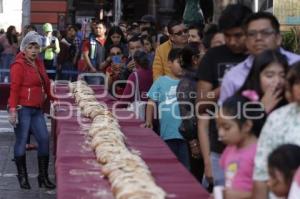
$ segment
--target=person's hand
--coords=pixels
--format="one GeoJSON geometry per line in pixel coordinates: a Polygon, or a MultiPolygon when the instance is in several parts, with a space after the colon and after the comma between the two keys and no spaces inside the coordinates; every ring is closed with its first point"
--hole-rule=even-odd
{"type": "Polygon", "coordinates": [[[210,161],[204,164],[204,175],[209,184],[213,184],[213,180],[212,169],[211,161],[210,161]]]}
{"type": "MultiPolygon", "coordinates": [[[[214,90],[214,92],[217,98],[221,97],[220,96],[221,91],[221,87],[220,86],[214,90]]],[[[208,93],[209,93],[209,92],[208,91],[208,93]]]]}
{"type": "Polygon", "coordinates": [[[276,85],[272,85],[265,93],[261,100],[261,101],[264,106],[265,111],[267,114],[271,112],[277,105],[282,99],[283,98],[282,91],[283,90],[276,89],[276,85]]]}
{"type": "Polygon", "coordinates": [[[9,111],[9,115],[8,119],[10,124],[15,128],[16,128],[17,122],[17,114],[16,110],[11,110],[9,111]]]}
{"type": "Polygon", "coordinates": [[[118,64],[112,63],[111,67],[112,65],[112,72],[113,76],[118,77],[121,72],[121,64],[118,64]]]}
{"type": "Polygon", "coordinates": [[[62,68],[62,65],[60,64],[57,65],[57,69],[59,72],[62,68]]]}
{"type": "Polygon", "coordinates": [[[141,124],[142,129],[143,128],[151,128],[152,129],[153,128],[153,124],[149,122],[145,122],[147,123],[141,124]]]}
{"type": "Polygon", "coordinates": [[[112,60],[111,56],[108,56],[105,61],[108,65],[109,64],[113,61],[112,60]]]}
{"type": "Polygon", "coordinates": [[[55,50],[56,49],[56,45],[53,43],[52,43],[46,47],[46,49],[50,49],[55,50]]]}
{"type": "Polygon", "coordinates": [[[56,44],[51,42],[50,46],[52,49],[53,50],[57,49],[56,48],[56,44]]]}
{"type": "Polygon", "coordinates": [[[77,57],[74,57],[72,61],[72,63],[75,67],[77,62],[77,57]]]}
{"type": "Polygon", "coordinates": [[[51,95],[49,101],[50,99],[50,102],[55,104],[59,102],[59,97],[54,95],[51,95]]]}
{"type": "Polygon", "coordinates": [[[97,72],[96,68],[92,67],[90,69],[91,74],[92,73],[96,73],[97,72]]]}
{"type": "Polygon", "coordinates": [[[285,97],[289,103],[295,102],[294,101],[294,100],[290,91],[289,90],[285,90],[285,97]]]}
{"type": "Polygon", "coordinates": [[[112,65],[112,71],[120,71],[121,69],[121,64],[118,64],[112,63],[111,67],[112,65]]]}
{"type": "Polygon", "coordinates": [[[189,145],[191,150],[191,154],[193,158],[198,159],[202,158],[201,157],[201,152],[199,143],[197,139],[192,139],[194,140],[189,141],[189,145]]]}
{"type": "Polygon", "coordinates": [[[135,62],[133,59],[129,62],[128,61],[127,68],[130,70],[132,70],[136,67],[135,62]]]}

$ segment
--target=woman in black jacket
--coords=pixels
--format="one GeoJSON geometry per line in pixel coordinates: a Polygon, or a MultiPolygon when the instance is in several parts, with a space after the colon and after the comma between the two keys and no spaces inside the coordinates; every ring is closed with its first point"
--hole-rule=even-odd
{"type": "Polygon", "coordinates": [[[177,90],[177,99],[179,103],[180,115],[182,118],[182,123],[179,130],[182,135],[187,141],[189,144],[190,153],[191,157],[191,171],[194,176],[201,182],[202,180],[204,167],[199,144],[197,132],[197,120],[195,108],[197,93],[196,86],[197,82],[196,71],[200,61],[201,55],[200,57],[199,44],[197,43],[190,43],[181,51],[180,64],[183,70],[183,76],[178,85],[177,90]]]}

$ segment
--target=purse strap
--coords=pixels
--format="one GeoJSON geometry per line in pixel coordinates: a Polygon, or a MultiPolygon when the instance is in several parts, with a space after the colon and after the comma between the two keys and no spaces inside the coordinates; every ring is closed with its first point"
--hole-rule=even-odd
{"type": "Polygon", "coordinates": [[[138,76],[136,70],[134,73],[136,81],[135,84],[135,94],[134,101],[141,101],[140,93],[139,88],[139,81],[138,76]]]}
{"type": "Polygon", "coordinates": [[[37,65],[32,67],[34,68],[34,69],[38,75],[40,79],[42,87],[45,93],[46,91],[46,84],[45,80],[39,70],[37,65]]]}

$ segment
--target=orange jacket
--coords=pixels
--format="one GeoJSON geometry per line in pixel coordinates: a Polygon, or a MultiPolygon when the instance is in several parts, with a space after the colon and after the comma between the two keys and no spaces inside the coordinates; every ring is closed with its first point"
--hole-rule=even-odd
{"type": "Polygon", "coordinates": [[[153,72],[153,80],[155,80],[164,75],[170,75],[171,73],[170,69],[168,66],[168,55],[172,47],[172,44],[170,40],[169,40],[158,46],[156,50],[152,68],[153,72]]]}

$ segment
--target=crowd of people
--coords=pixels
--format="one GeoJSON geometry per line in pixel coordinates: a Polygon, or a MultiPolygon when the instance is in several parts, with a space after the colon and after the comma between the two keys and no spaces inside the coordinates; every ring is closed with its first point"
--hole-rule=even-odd
{"type": "Polygon", "coordinates": [[[43,96],[46,92],[50,98],[54,99],[48,91],[49,79],[73,81],[83,79],[93,85],[106,84],[108,90],[114,97],[130,106],[139,100],[142,109],[138,109],[139,118],[145,121],[144,128],[152,128],[158,133],[183,165],[188,169],[207,190],[211,192],[215,186],[224,186],[224,199],[265,198],[276,196],[286,198],[290,195],[290,199],[297,195],[299,177],[295,175],[300,165],[299,157],[300,148],[300,56],[282,48],[282,41],[279,22],[273,14],[265,12],[253,13],[249,8],[239,4],[227,5],[222,13],[217,24],[185,24],[180,20],[172,20],[158,32],[154,16],[145,15],[137,22],[130,23],[122,22],[117,25],[109,25],[97,19],[91,21],[91,34],[82,33],[80,24],[68,26],[65,31],[55,35],[51,24],[47,23],[43,24],[43,34],[39,36],[34,26],[28,25],[24,31],[20,49],[15,27],[10,26],[0,38],[1,68],[10,69],[10,78],[2,73],[0,81],[7,81],[8,77],[11,82],[11,91],[9,103],[10,121],[15,127],[16,134],[15,159],[17,164],[19,181],[22,188],[30,187],[27,178],[25,152],[27,138],[30,131],[38,140],[39,161],[41,168],[39,182],[49,188],[56,187],[48,179],[47,168],[49,139],[44,128],[44,121],[40,122],[44,98],[36,99],[36,96],[43,96]],[[35,92],[35,97],[31,97],[30,88],[35,92]],[[30,73],[36,74],[29,81],[30,73]]]}

